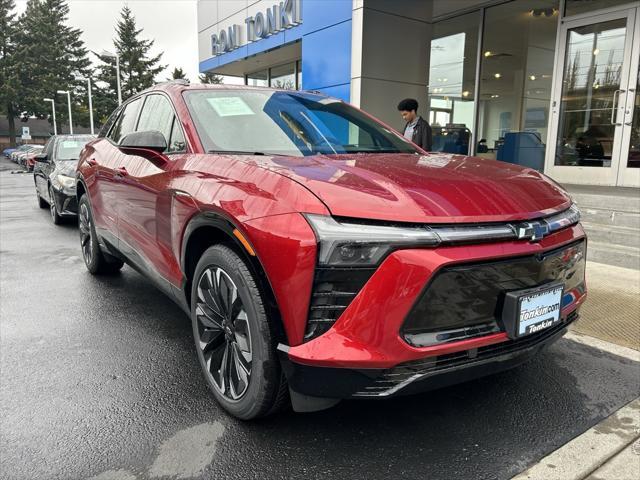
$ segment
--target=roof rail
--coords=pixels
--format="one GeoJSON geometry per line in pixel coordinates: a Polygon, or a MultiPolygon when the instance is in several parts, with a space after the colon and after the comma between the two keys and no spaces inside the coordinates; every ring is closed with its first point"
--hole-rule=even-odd
{"type": "Polygon", "coordinates": [[[186,86],[190,85],[190,81],[187,79],[172,79],[165,81],[156,83],[156,85],[173,84],[177,84],[186,86]]]}

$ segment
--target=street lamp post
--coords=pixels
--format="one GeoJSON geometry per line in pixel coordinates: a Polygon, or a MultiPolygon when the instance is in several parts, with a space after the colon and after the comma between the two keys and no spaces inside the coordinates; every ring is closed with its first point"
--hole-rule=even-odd
{"type": "Polygon", "coordinates": [[[119,55],[116,55],[116,65],[117,81],[118,101],[118,103],[119,107],[122,103],[121,85],[120,72],[120,66],[119,59],[120,59],[119,55]]]}
{"type": "Polygon", "coordinates": [[[92,91],[91,80],[90,78],[76,77],[79,80],[86,80],[87,82],[88,94],[88,103],[91,134],[93,135],[94,133],[93,110],[92,109],[92,91]]]}
{"type": "Polygon", "coordinates": [[[52,106],[53,120],[54,135],[57,135],[56,117],[55,108],[55,103],[54,99],[48,98],[44,98],[43,100],[47,102],[50,102],[52,106]]]}
{"type": "Polygon", "coordinates": [[[57,93],[60,94],[65,94],[67,95],[68,103],[69,123],[70,134],[73,135],[73,129],[72,114],[71,105],[70,92],[69,90],[65,91],[61,90],[58,90],[57,93]]]}
{"type": "Polygon", "coordinates": [[[116,62],[116,73],[117,87],[118,101],[118,105],[122,104],[121,84],[120,73],[120,58],[118,54],[114,53],[104,50],[99,54],[94,51],[93,53],[100,57],[115,58],[116,62]]]}

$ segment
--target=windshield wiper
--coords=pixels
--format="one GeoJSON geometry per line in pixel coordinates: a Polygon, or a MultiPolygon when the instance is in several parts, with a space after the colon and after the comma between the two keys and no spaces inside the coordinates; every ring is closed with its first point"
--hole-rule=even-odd
{"type": "Polygon", "coordinates": [[[270,156],[285,156],[284,154],[272,153],[267,153],[259,151],[251,151],[229,150],[208,150],[208,154],[219,154],[242,155],[247,155],[270,156]]]}

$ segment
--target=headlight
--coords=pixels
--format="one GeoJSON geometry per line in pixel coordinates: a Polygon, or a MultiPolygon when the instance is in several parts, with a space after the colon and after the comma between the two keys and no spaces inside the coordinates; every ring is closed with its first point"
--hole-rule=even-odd
{"type": "Polygon", "coordinates": [[[550,232],[556,231],[571,225],[577,224],[581,218],[581,214],[579,209],[576,204],[572,204],[570,208],[558,214],[546,218],[545,221],[548,226],[550,232]]]}
{"type": "Polygon", "coordinates": [[[435,246],[440,242],[439,237],[427,227],[404,227],[347,223],[342,223],[329,216],[307,214],[306,217],[315,232],[319,246],[319,254],[318,261],[319,265],[346,266],[366,266],[377,265],[388,252],[399,247],[408,246],[435,246]]]}
{"type": "Polygon", "coordinates": [[[59,184],[60,183],[63,188],[65,188],[69,189],[74,187],[75,185],[75,178],[73,177],[68,176],[60,174],[59,173],[56,177],[56,178],[59,184]]]}

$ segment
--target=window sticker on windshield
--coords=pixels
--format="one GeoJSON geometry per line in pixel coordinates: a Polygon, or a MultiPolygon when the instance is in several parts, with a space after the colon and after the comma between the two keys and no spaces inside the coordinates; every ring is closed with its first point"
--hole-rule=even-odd
{"type": "Polygon", "coordinates": [[[239,97],[218,97],[214,98],[207,98],[207,100],[219,116],[223,117],[230,116],[254,115],[254,113],[249,106],[245,103],[243,99],[239,97]]]}

